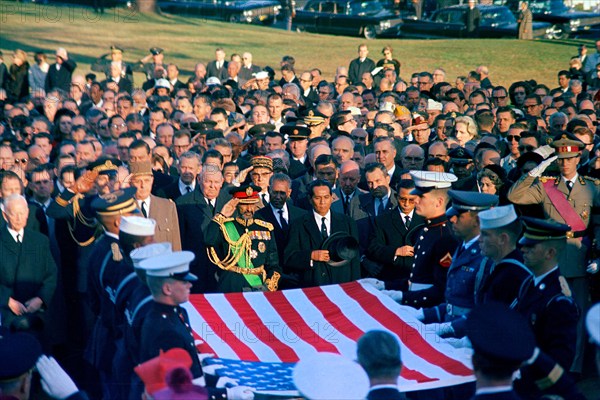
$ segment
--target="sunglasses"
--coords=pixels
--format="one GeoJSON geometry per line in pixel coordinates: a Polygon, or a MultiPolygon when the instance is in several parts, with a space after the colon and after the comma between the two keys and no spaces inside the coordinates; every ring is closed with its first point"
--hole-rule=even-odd
{"type": "Polygon", "coordinates": [[[506,137],[507,141],[512,142],[510,141],[514,141],[519,142],[520,140],[520,136],[512,135],[507,135],[506,137]]]}
{"type": "Polygon", "coordinates": [[[28,159],[24,158],[22,159],[15,159],[15,163],[19,164],[22,163],[24,164],[28,162],[28,159]]]}
{"type": "Polygon", "coordinates": [[[535,150],[535,147],[531,145],[521,145],[517,147],[520,152],[531,152],[535,150]]]}

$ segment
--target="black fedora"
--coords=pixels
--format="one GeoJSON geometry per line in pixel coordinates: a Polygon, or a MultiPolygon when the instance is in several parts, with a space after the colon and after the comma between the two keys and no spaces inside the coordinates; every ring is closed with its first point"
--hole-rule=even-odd
{"type": "Polygon", "coordinates": [[[340,267],[347,264],[359,255],[359,243],[354,237],[344,232],[335,232],[324,240],[324,241],[320,249],[329,251],[330,260],[328,264],[333,267],[340,267]]]}

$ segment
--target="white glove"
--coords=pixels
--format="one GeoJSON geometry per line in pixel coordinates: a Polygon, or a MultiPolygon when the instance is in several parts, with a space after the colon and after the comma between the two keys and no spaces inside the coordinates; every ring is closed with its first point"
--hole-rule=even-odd
{"type": "Polygon", "coordinates": [[[472,345],[470,341],[466,335],[465,337],[464,337],[460,339],[450,338],[451,339],[446,339],[449,344],[455,348],[472,348],[472,345]]]}
{"type": "Polygon", "coordinates": [[[536,177],[540,177],[550,164],[556,160],[558,156],[553,156],[541,162],[538,166],[534,168],[529,172],[529,176],[536,177]]]}
{"type": "Polygon", "coordinates": [[[374,278],[364,278],[357,281],[362,284],[367,284],[372,286],[379,290],[384,290],[385,288],[385,283],[382,281],[378,280],[374,278]]]}
{"type": "Polygon", "coordinates": [[[198,353],[198,355],[197,355],[200,362],[202,364],[205,359],[208,358],[214,357],[216,355],[213,353],[198,353]]]}
{"type": "Polygon", "coordinates": [[[424,312],[422,308],[416,309],[410,306],[402,306],[402,310],[406,312],[408,314],[420,321],[423,321],[425,317],[424,312]]]}
{"type": "Polygon", "coordinates": [[[38,360],[36,366],[41,377],[41,381],[43,389],[48,395],[56,399],[64,399],[78,392],[78,389],[74,382],[53,357],[49,357],[42,355],[38,360]]]}
{"type": "Polygon", "coordinates": [[[220,377],[217,382],[215,386],[217,387],[215,388],[225,388],[226,386],[233,387],[237,386],[238,385],[238,381],[234,379],[227,377],[220,377]]]}
{"type": "Polygon", "coordinates": [[[387,295],[395,301],[397,302],[401,302],[403,298],[403,292],[399,291],[391,290],[381,290],[381,293],[387,295]]]}
{"type": "Polygon", "coordinates": [[[237,387],[228,388],[226,389],[227,393],[227,400],[254,400],[254,388],[249,387],[245,386],[235,386],[237,387]]]}
{"type": "Polygon", "coordinates": [[[587,265],[586,271],[591,274],[596,274],[599,270],[600,259],[596,259],[591,262],[591,263],[587,265]]]}
{"type": "Polygon", "coordinates": [[[441,336],[455,333],[453,328],[450,322],[447,322],[443,323],[438,323],[430,324],[426,325],[427,331],[435,331],[435,333],[439,336],[441,336]]]}

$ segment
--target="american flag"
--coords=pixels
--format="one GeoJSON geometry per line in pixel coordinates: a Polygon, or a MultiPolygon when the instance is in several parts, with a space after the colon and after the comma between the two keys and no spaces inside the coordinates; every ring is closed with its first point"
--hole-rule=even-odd
{"type": "Polygon", "coordinates": [[[454,347],[405,311],[393,300],[370,285],[352,282],[345,284],[270,292],[257,292],[193,295],[185,305],[195,337],[203,342],[198,345],[199,353],[213,353],[215,358],[205,360],[206,364],[224,365],[218,371],[220,376],[228,376],[260,391],[286,391],[292,389],[291,372],[294,364],[302,358],[317,352],[330,352],[339,354],[352,360],[356,360],[356,341],[369,330],[385,330],[395,334],[401,345],[402,371],[398,383],[401,391],[421,390],[448,386],[473,381],[469,350],[454,347]]]}

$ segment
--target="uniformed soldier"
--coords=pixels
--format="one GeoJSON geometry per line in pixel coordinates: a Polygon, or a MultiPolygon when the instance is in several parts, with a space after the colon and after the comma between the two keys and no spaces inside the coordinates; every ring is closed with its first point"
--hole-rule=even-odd
{"type": "Polygon", "coordinates": [[[212,220],[207,229],[205,237],[209,259],[219,268],[218,275],[218,292],[238,292],[252,290],[277,291],[281,270],[279,263],[275,239],[273,235],[273,224],[253,218],[259,199],[260,188],[251,184],[230,189],[230,193],[233,197],[212,220]],[[237,210],[236,217],[232,217],[237,210]]]}
{"type": "Polygon", "coordinates": [[[521,378],[515,382],[515,388],[523,398],[538,398],[544,394],[558,394],[552,387],[559,377],[566,374],[574,359],[577,333],[577,322],[579,318],[579,310],[571,296],[570,290],[565,278],[560,275],[559,266],[560,254],[565,251],[567,235],[571,230],[570,226],[552,221],[526,217],[521,217],[526,229],[520,241],[525,264],[531,271],[533,275],[526,279],[520,289],[518,297],[511,307],[527,318],[533,330],[539,351],[552,359],[556,364],[556,370],[545,379],[540,379],[527,367],[521,368],[521,378]]]}
{"type": "Polygon", "coordinates": [[[121,77],[127,79],[133,83],[133,73],[132,69],[130,65],[122,61],[124,51],[121,47],[114,45],[110,45],[110,52],[102,55],[92,64],[91,69],[92,71],[105,73],[107,79],[111,79],[110,70],[111,64],[115,64],[119,66],[121,71],[121,77]],[[106,58],[110,56],[110,60],[106,58]]]}
{"type": "Polygon", "coordinates": [[[456,181],[456,176],[450,173],[440,173],[425,171],[410,171],[411,176],[415,182],[415,189],[410,193],[417,195],[415,212],[425,218],[425,223],[415,244],[414,251],[415,258],[407,290],[399,291],[385,291],[389,296],[402,304],[417,308],[437,306],[443,302],[448,269],[452,263],[453,255],[458,246],[458,242],[453,234],[445,211],[450,199],[448,193],[452,183],[456,181]]]}
{"type": "MultiPolygon", "coordinates": [[[[191,329],[187,311],[179,305],[188,301],[192,282],[198,278],[189,272],[189,265],[195,255],[188,251],[181,251],[154,256],[141,261],[140,266],[146,273],[146,280],[153,298],[149,312],[143,323],[141,331],[140,354],[140,363],[149,360],[159,355],[161,351],[165,351],[175,348],[181,348],[187,351],[192,359],[191,372],[194,378],[203,378],[203,373],[191,329]]],[[[238,399],[247,398],[242,396],[249,388],[241,386],[224,389],[209,388],[210,399],[238,399]]]]}
{"type": "Polygon", "coordinates": [[[156,67],[163,67],[166,73],[167,66],[164,62],[164,58],[163,49],[158,47],[153,47],[149,49],[149,54],[143,58],[139,60],[137,65],[134,66],[134,70],[142,72],[146,75],[146,80],[151,80],[155,78],[154,73],[156,67]],[[152,62],[149,61],[152,60],[152,62]]]}
{"type": "Polygon", "coordinates": [[[435,323],[443,323],[436,328],[439,334],[454,335],[454,331],[452,321],[463,319],[471,311],[475,304],[475,288],[478,278],[492,261],[484,257],[479,246],[480,230],[478,215],[480,211],[486,210],[497,205],[499,200],[498,196],[482,193],[449,190],[448,194],[452,201],[452,207],[445,212],[451,224],[453,232],[458,239],[462,239],[462,245],[454,252],[451,265],[448,270],[445,294],[445,302],[435,307],[417,310],[415,316],[426,324],[435,323]]]}
{"type": "Polygon", "coordinates": [[[118,267],[122,260],[122,256],[119,244],[119,227],[123,216],[132,215],[139,212],[134,197],[136,188],[130,188],[123,190],[96,197],[91,203],[91,207],[96,213],[97,219],[105,231],[92,246],[88,273],[89,281],[87,294],[90,305],[95,318],[95,325],[86,350],[86,358],[100,373],[105,394],[113,393],[116,388],[113,384],[112,364],[117,336],[117,332],[114,323],[113,298],[120,271],[118,267]]]}
{"type": "MultiPolygon", "coordinates": [[[[546,218],[571,226],[567,236],[567,244],[559,259],[560,272],[566,279],[573,293],[573,298],[582,312],[586,311],[589,305],[589,277],[585,269],[591,256],[590,250],[596,251],[600,246],[600,229],[599,216],[595,210],[600,210],[600,180],[579,175],[577,170],[584,144],[572,135],[566,133],[557,136],[551,146],[555,149],[556,155],[544,161],[538,166],[520,178],[509,190],[508,199],[515,204],[541,204],[546,218]],[[559,175],[541,175],[557,159],[559,175]]],[[[572,368],[573,372],[581,372],[585,344],[583,320],[578,324],[577,355],[572,368]]]]}

